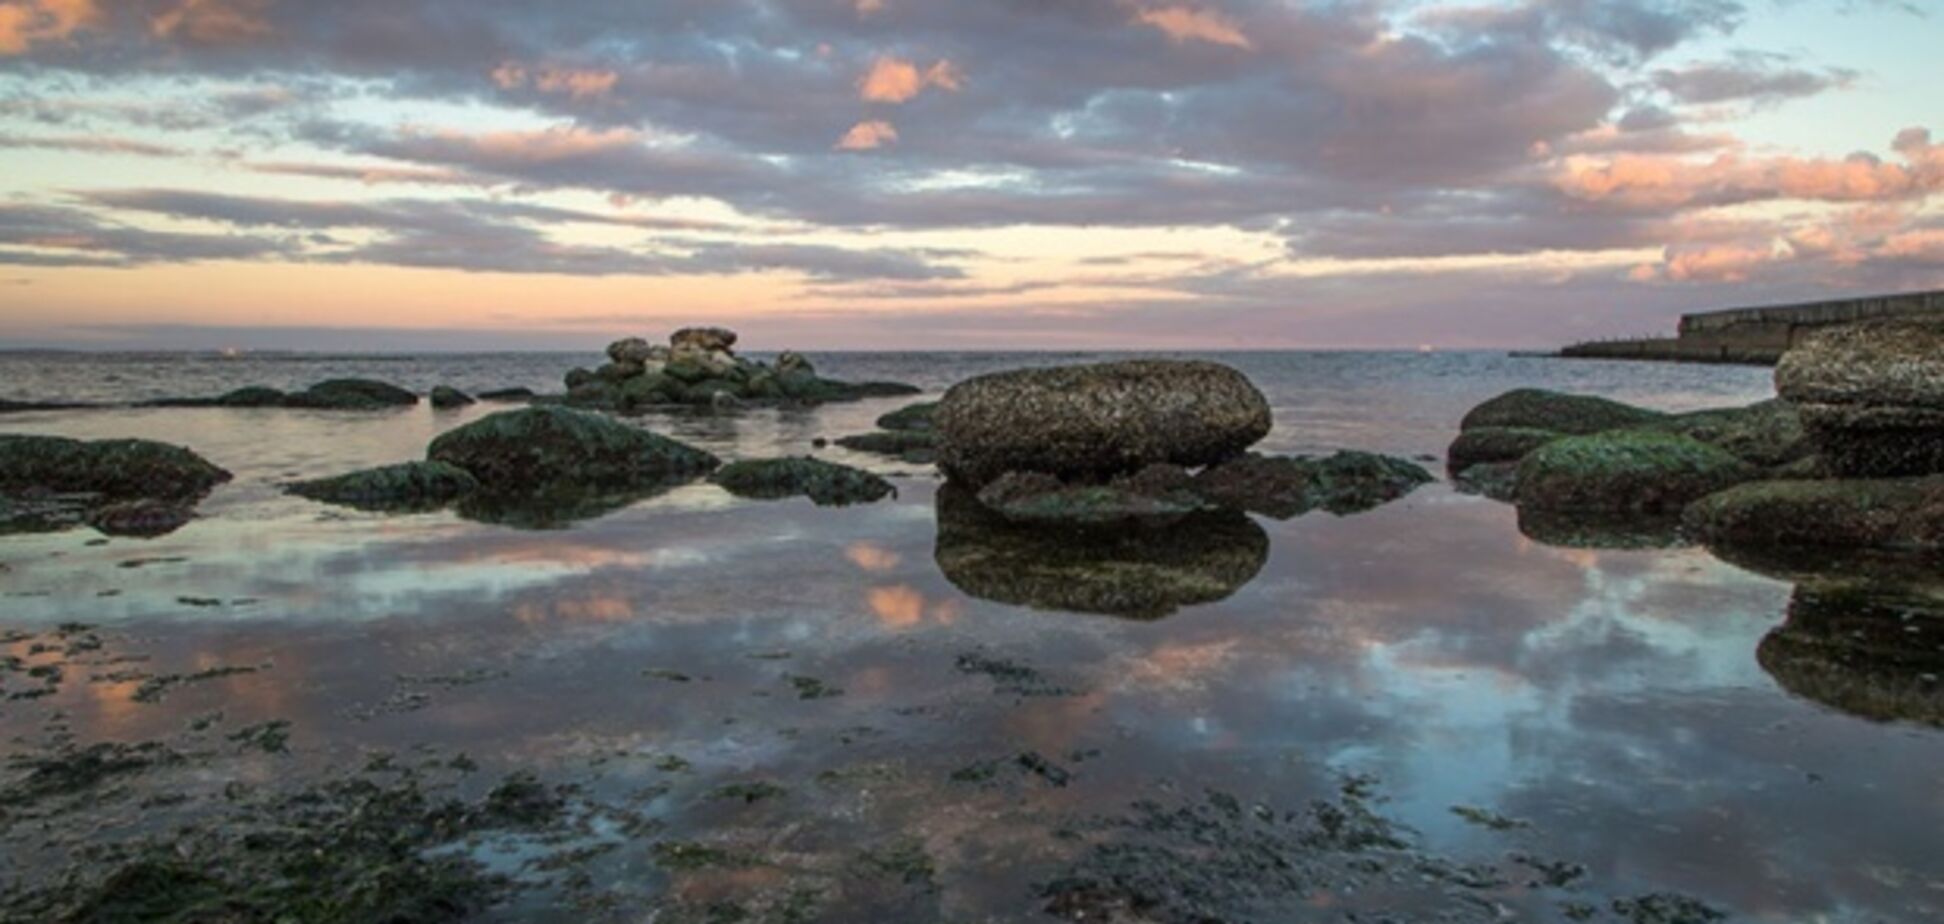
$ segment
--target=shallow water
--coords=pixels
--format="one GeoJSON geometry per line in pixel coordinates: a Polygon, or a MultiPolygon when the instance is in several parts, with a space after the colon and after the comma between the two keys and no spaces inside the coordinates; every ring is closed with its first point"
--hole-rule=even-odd
{"type": "MultiPolygon", "coordinates": [[[[1635,920],[1613,900],[1675,892],[1749,921],[1922,921],[1944,916],[1944,868],[1935,857],[1944,805],[1933,572],[1724,562],[1704,550],[1561,549],[1523,536],[1512,509],[1435,484],[1371,513],[1235,523],[1149,548],[1059,549],[1174,581],[1132,608],[1038,581],[989,536],[960,528],[931,471],[832,449],[821,454],[895,476],[895,501],[846,509],[743,501],[695,484],[559,530],[525,531],[437,514],[380,517],[283,497],[278,482],[417,457],[434,434],[494,408],[373,414],[223,409],[38,412],[0,417],[0,431],[150,437],[188,444],[239,476],[202,505],[204,518],[163,539],[99,541],[91,531],[0,538],[0,634],[24,666],[60,657],[30,647],[65,621],[95,625],[105,649],[73,656],[51,696],[0,702],[0,754],[33,755],[64,730],[78,742],[184,740],[186,723],[219,710],[211,759],[119,778],[109,794],[32,821],[58,833],[0,856],[0,882],[48,883],[76,849],[221,804],[230,782],[288,789],[359,771],[376,752],[476,761],[453,785],[474,793],[519,768],[571,784],[589,819],[624,806],[627,822],[584,823],[580,878],[513,899],[493,917],[637,920],[739,902],[754,920],[790,920],[763,896],[817,894],[806,920],[1034,920],[1045,914],[1049,882],[1114,869],[1101,844],[1158,849],[1179,831],[1130,821],[1136,805],[1248,807],[1172,858],[1214,869],[1255,869],[1226,852],[1257,815],[1341,802],[1349,779],[1402,844],[1371,853],[1276,841],[1309,879],[1202,896],[1232,920],[1486,920],[1635,920]],[[1916,665],[1809,657],[1824,623],[1915,639],[1916,665]],[[707,843],[760,858],[725,869],[686,869],[655,850],[670,843],[707,843]],[[275,718],[291,722],[287,754],[225,744],[224,735],[275,718]],[[1829,588],[1860,575],[1891,602],[1859,611],[1829,588]],[[184,681],[137,699],[145,680],[230,666],[253,671],[184,681]],[[1585,869],[1547,882],[1534,864],[1577,864],[1585,869]],[[724,784],[761,782],[755,798],[721,797],[724,784]]],[[[1440,454],[1467,407],[1526,384],[1592,392],[1675,411],[1769,396],[1767,369],[1522,360],[1491,354],[1229,354],[1275,404],[1277,425],[1264,450],[1440,454]]],[[[11,399],[127,400],[366,374],[412,386],[546,387],[583,356],[331,358],[0,357],[11,399]]],[[[859,432],[901,399],[800,411],[646,417],[644,424],[732,458],[809,452],[811,439],[859,432]]],[[[933,390],[977,372],[1084,356],[855,354],[815,358],[836,378],[907,380],[933,390]]],[[[468,848],[512,870],[560,845],[487,838],[468,848]]],[[[1187,920],[1167,907],[1125,910],[1125,920],[1187,920]]]]}

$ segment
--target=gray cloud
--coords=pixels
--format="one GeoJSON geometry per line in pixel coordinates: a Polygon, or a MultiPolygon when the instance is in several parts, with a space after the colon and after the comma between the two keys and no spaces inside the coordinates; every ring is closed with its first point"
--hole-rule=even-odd
{"type": "Polygon", "coordinates": [[[1680,101],[1690,103],[1712,103],[1740,100],[1772,102],[1783,99],[1809,96],[1850,85],[1861,75],[1856,71],[1847,69],[1812,70],[1791,65],[1786,57],[1775,55],[1743,54],[1730,61],[1659,70],[1654,73],[1655,83],[1680,101]]]}

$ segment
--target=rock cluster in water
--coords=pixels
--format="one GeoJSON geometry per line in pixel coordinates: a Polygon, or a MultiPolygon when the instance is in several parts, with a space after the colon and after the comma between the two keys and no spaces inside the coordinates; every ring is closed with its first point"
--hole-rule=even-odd
{"type": "Polygon", "coordinates": [[[1745,407],[1669,415],[1602,399],[1526,389],[1495,398],[1469,413],[1447,457],[1458,482],[1520,505],[1522,528],[1551,542],[1600,545],[1667,544],[1691,539],[1729,547],[1861,547],[1923,552],[1944,551],[1944,323],[1920,321],[1870,322],[1819,333],[1785,355],[1775,374],[1781,398],[1745,407]]]}
{"type": "Polygon", "coordinates": [[[838,446],[854,451],[896,458],[912,464],[930,464],[936,461],[936,433],[934,417],[939,402],[919,402],[880,416],[876,421],[879,430],[838,438],[836,442],[838,446]]]}
{"type": "Polygon", "coordinates": [[[238,389],[213,398],[168,398],[145,402],[143,406],[164,407],[296,408],[331,410],[378,410],[415,406],[420,398],[413,392],[388,383],[366,379],[342,378],[317,383],[302,391],[287,393],[270,387],[252,386],[238,389]]]}
{"type": "Polygon", "coordinates": [[[628,338],[609,345],[607,352],[609,362],[594,370],[576,369],[567,374],[565,402],[571,406],[624,412],[659,405],[732,406],[748,403],[817,403],[918,393],[914,386],[885,382],[847,383],[819,377],[808,359],[795,352],[784,352],[771,364],[740,357],[733,351],[738,334],[720,327],[684,328],[671,335],[667,346],[655,345],[642,338],[628,338]]]}
{"type": "Polygon", "coordinates": [[[192,519],[194,506],[216,486],[231,479],[231,474],[186,448],[142,439],[84,441],[54,436],[0,435],[0,532],[59,530],[86,523],[110,535],[155,536],[175,530],[192,519]]]}

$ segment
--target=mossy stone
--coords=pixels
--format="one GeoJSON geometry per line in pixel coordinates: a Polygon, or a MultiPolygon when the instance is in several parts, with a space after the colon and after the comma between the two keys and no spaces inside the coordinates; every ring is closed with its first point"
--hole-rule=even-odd
{"type": "Polygon", "coordinates": [[[1616,430],[1588,436],[1569,437],[1548,444],[1527,455],[1520,465],[1516,495],[1519,506],[1544,511],[1579,511],[1677,514],[1687,503],[1758,476],[1760,472],[1725,450],[1680,434],[1646,430],[1616,430]]]}
{"type": "Polygon", "coordinates": [[[233,476],[186,448],[148,440],[130,439],[84,441],[61,437],[29,435],[0,435],[0,490],[42,490],[54,492],[86,492],[114,499],[155,498],[176,500],[198,498],[233,476]]]}
{"type": "Polygon", "coordinates": [[[1666,420],[1666,414],[1595,396],[1569,394],[1542,389],[1524,388],[1503,394],[1474,407],[1462,420],[1461,431],[1490,427],[1548,431],[1571,435],[1589,435],[1620,428],[1637,427],[1666,420]]]}
{"type": "Polygon", "coordinates": [[[480,482],[466,470],[442,461],[404,463],[355,472],[329,478],[298,482],[286,486],[289,493],[310,499],[364,509],[401,510],[436,508],[478,490],[480,482]]]}
{"type": "Polygon", "coordinates": [[[738,496],[759,499],[775,499],[794,496],[805,496],[820,506],[842,506],[876,501],[895,494],[895,488],[884,478],[857,468],[805,457],[738,461],[724,466],[711,476],[711,481],[738,496]]]}
{"type": "Polygon", "coordinates": [[[497,413],[439,436],[428,449],[429,460],[449,463],[470,472],[487,490],[500,493],[532,491],[545,486],[565,484],[588,490],[642,488],[692,478],[714,469],[720,462],[713,455],[652,432],[599,415],[557,407],[536,407],[497,413]]]}

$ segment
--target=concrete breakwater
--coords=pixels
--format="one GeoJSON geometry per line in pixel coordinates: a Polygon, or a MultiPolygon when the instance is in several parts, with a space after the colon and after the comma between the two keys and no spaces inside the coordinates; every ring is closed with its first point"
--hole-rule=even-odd
{"type": "Polygon", "coordinates": [[[1676,337],[1621,339],[1577,343],[1559,350],[1558,356],[1573,358],[1645,360],[1772,365],[1802,338],[1819,328],[1870,319],[1924,315],[1944,316],[1944,290],[1937,290],[1772,306],[1740,308],[1684,315],[1676,337]]]}

